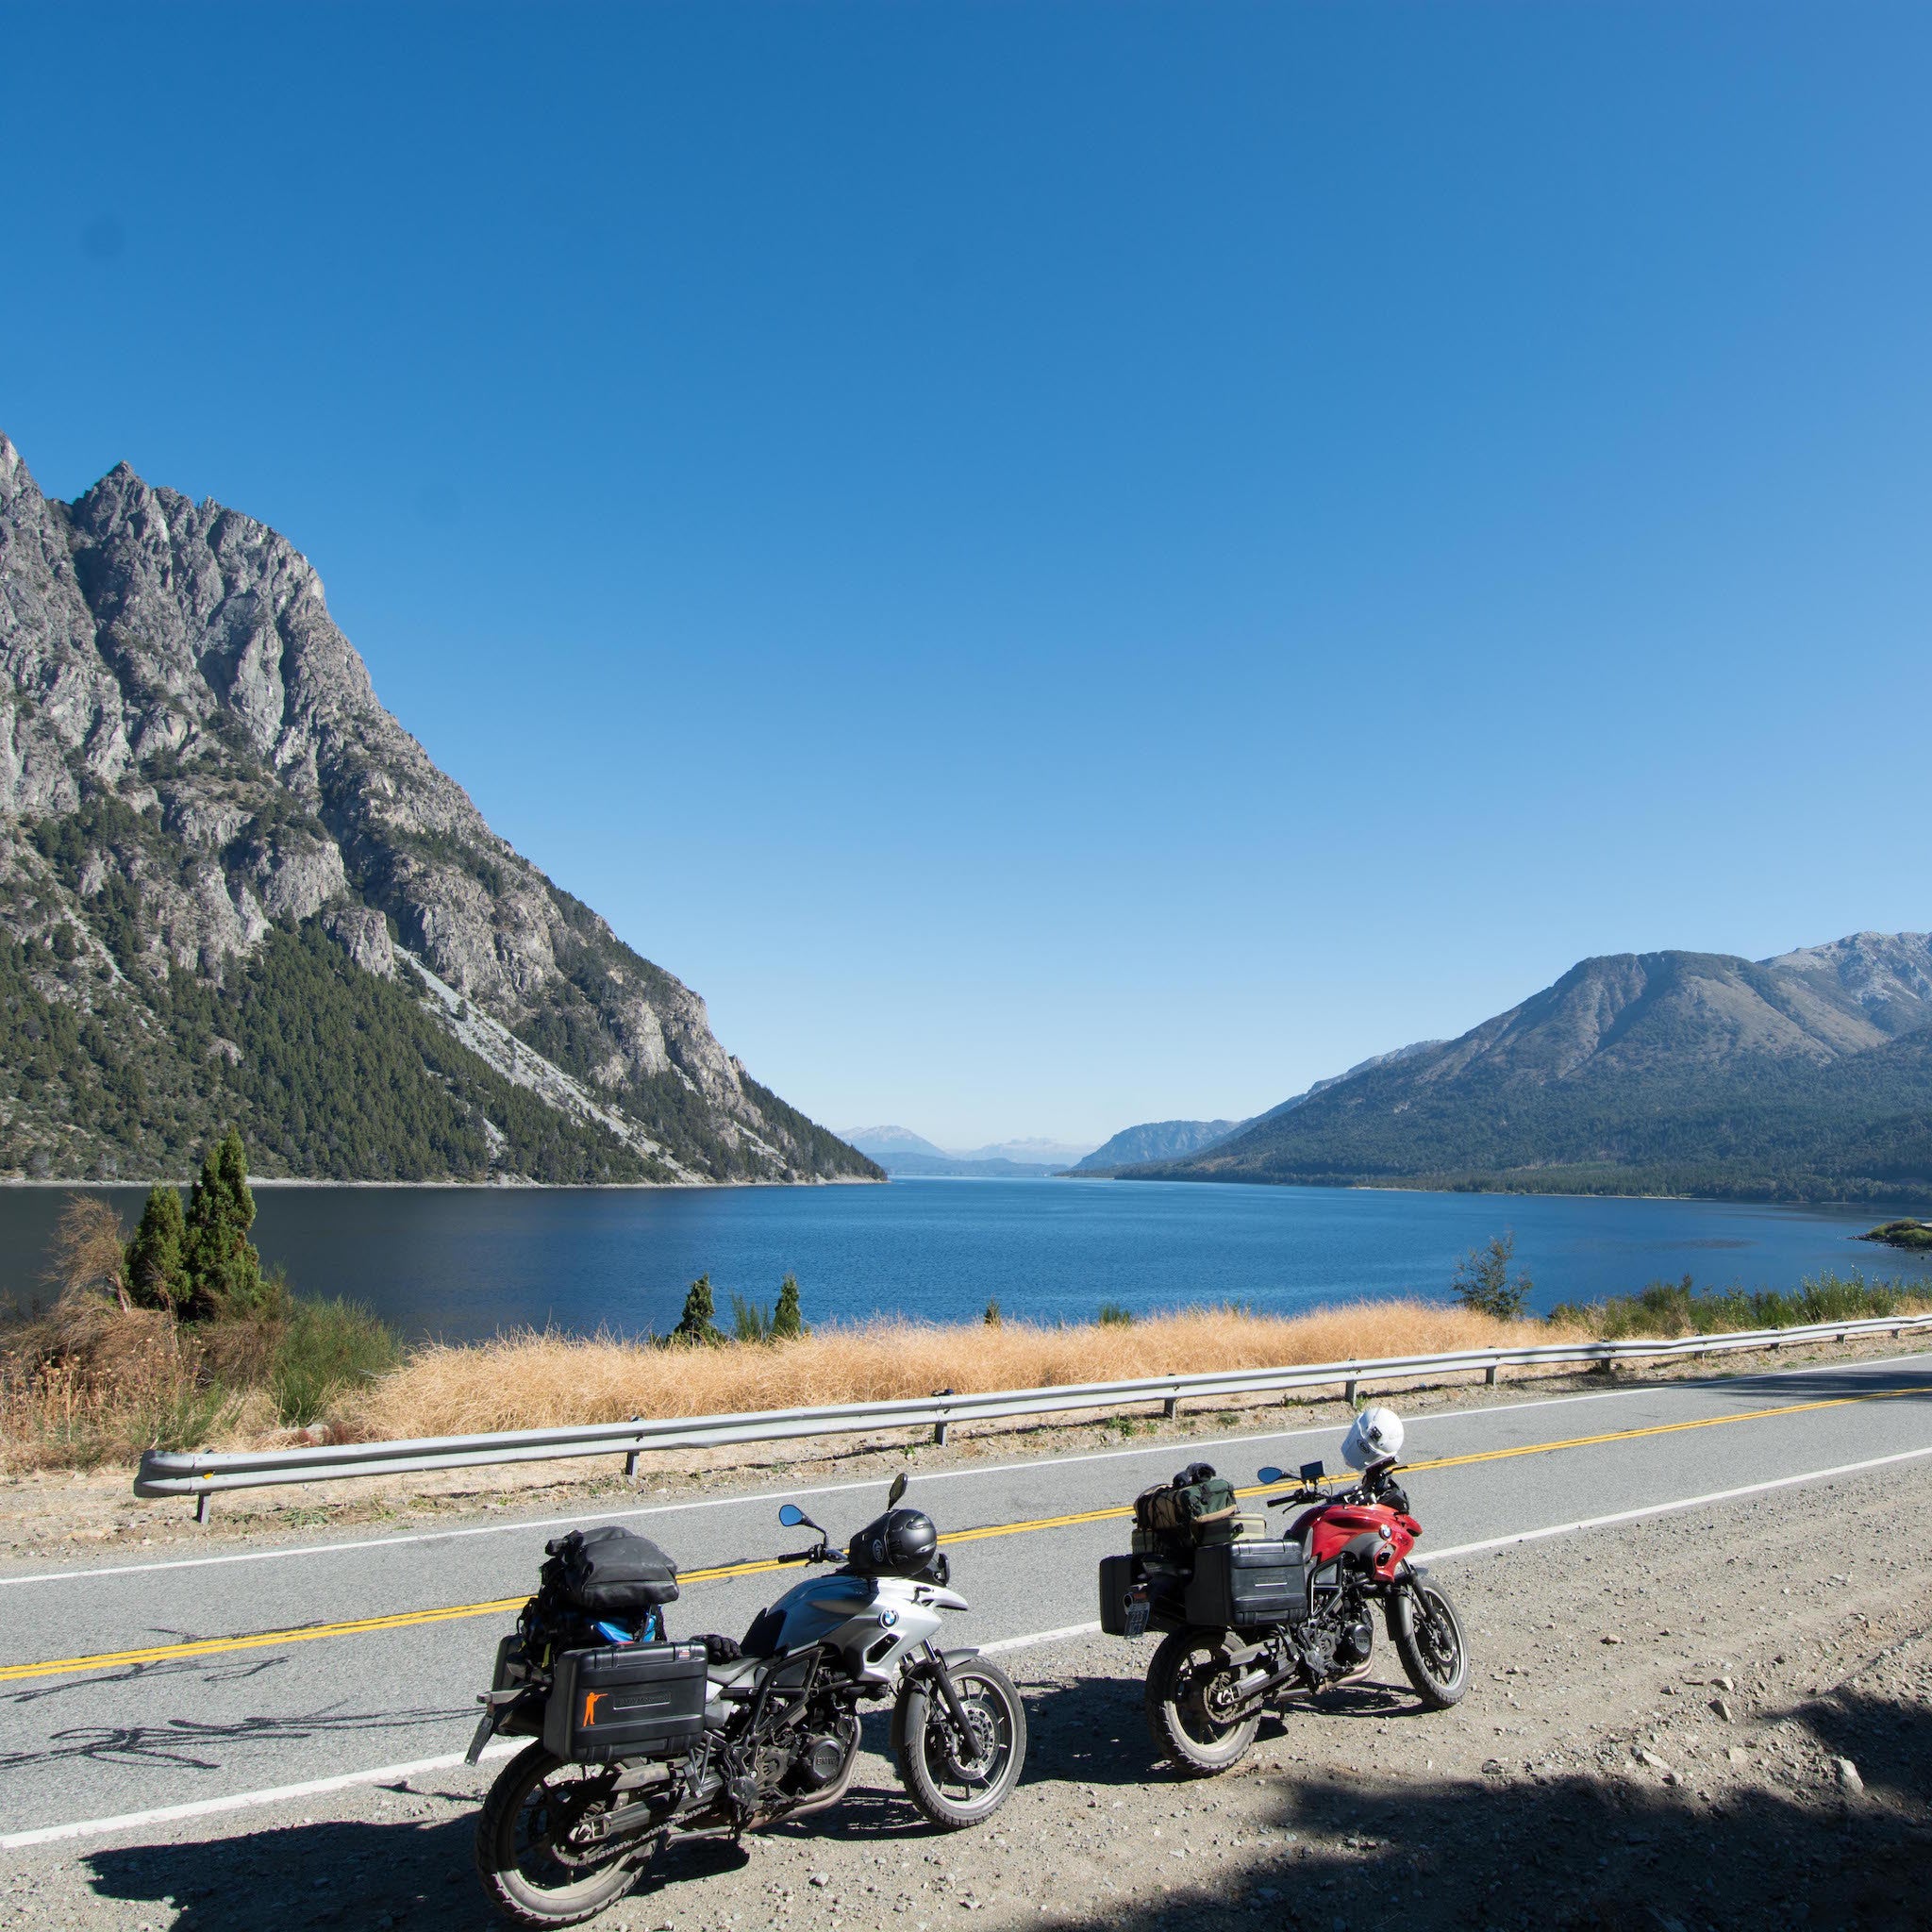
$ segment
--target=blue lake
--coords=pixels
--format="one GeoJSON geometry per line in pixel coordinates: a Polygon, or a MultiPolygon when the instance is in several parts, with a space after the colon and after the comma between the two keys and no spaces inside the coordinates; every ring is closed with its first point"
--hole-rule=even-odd
{"type": "MultiPolygon", "coordinates": [[[[1907,1210],[1182,1184],[901,1180],[885,1186],[711,1191],[546,1191],[261,1187],[255,1239],[301,1292],[348,1294],[366,1302],[408,1335],[471,1339],[520,1324],[636,1332],[675,1324],[689,1281],[708,1272],[724,1319],[732,1291],[770,1304],[785,1272],[798,1275],[808,1320],[853,1319],[882,1311],[937,1320],[976,1318],[991,1298],[1009,1316],[1086,1322],[1108,1300],[1139,1312],[1193,1303],[1238,1302],[1273,1313],[1349,1298],[1444,1297],[1458,1256],[1507,1227],[1535,1285],[1534,1307],[1623,1292],[1690,1273],[1702,1287],[1790,1288],[1824,1270],[1932,1283],[1932,1262],[1853,1240],[1876,1221],[1907,1210]]],[[[58,1189],[0,1188],[0,1295],[18,1304],[42,1293],[47,1240],[64,1197],[58,1189]]],[[[132,1224],[141,1191],[103,1189],[132,1224]]]]}

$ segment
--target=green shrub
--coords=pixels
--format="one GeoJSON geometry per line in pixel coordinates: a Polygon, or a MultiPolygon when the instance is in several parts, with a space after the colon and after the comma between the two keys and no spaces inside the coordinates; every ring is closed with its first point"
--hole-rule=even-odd
{"type": "Polygon", "coordinates": [[[1512,1277],[1510,1268],[1514,1254],[1513,1231],[1507,1231],[1469,1253],[1457,1265],[1452,1284],[1452,1294],[1461,1306],[1501,1319],[1512,1319],[1521,1314],[1534,1285],[1528,1276],[1518,1273],[1512,1277]]]}
{"type": "Polygon", "coordinates": [[[1000,1327],[1002,1324],[1001,1308],[997,1299],[990,1299],[986,1306],[983,1318],[984,1325],[991,1327],[1000,1327]]]}
{"type": "Polygon", "coordinates": [[[726,1340],[715,1324],[715,1307],[713,1293],[708,1274],[697,1278],[690,1288],[679,1322],[669,1339],[673,1341],[691,1345],[720,1345],[726,1340]]]}
{"type": "Polygon", "coordinates": [[[185,1220],[182,1257],[192,1293],[191,1311],[200,1317],[243,1315],[264,1307],[265,1294],[258,1254],[247,1237],[257,1212],[247,1182],[245,1152],[240,1132],[231,1127],[206,1158],[201,1174],[192,1191],[185,1220]]]}
{"type": "Polygon", "coordinates": [[[781,1282],[777,1303],[773,1315],[770,1332],[774,1340],[794,1340],[802,1338],[810,1331],[803,1319],[799,1290],[795,1275],[788,1273],[781,1282]]]}
{"type": "Polygon", "coordinates": [[[1101,1305],[1096,1317],[1096,1324],[1105,1327],[1131,1327],[1134,1319],[1131,1311],[1122,1305],[1110,1301],[1101,1305]]]}
{"type": "Polygon", "coordinates": [[[298,1427],[319,1420],[336,1396],[345,1390],[384,1374],[397,1363],[400,1352],[393,1333],[362,1304],[338,1297],[292,1301],[274,1356],[270,1384],[282,1423],[298,1427]]]}
{"type": "Polygon", "coordinates": [[[774,1318],[760,1307],[734,1292],[730,1297],[733,1320],[733,1339],[741,1343],[763,1343],[774,1339],[774,1318]]]}
{"type": "Polygon", "coordinates": [[[181,1309],[191,1299],[191,1289],[183,1257],[186,1230],[180,1197],[174,1187],[157,1185],[149,1193],[135,1235],[126,1251],[125,1276],[129,1297],[140,1307],[181,1309]]]}
{"type": "Polygon", "coordinates": [[[1830,1273],[1806,1281],[1798,1291],[1697,1291],[1690,1274],[1674,1283],[1656,1280],[1635,1295],[1613,1297],[1588,1305],[1565,1304],[1551,1310],[1550,1322],[1584,1325],[1600,1339],[1662,1339],[1885,1317],[1923,1306],[1927,1296],[1901,1283],[1868,1283],[1856,1272],[1848,1278],[1830,1273]]]}

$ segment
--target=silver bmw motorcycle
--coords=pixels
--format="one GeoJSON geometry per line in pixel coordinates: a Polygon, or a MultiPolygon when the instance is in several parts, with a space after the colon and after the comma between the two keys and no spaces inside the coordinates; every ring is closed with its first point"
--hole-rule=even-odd
{"type": "Polygon", "coordinates": [[[675,1572],[655,1545],[620,1530],[591,1532],[594,1557],[647,1552],[664,1567],[657,1583],[635,1559],[602,1594],[591,1569],[558,1543],[542,1588],[499,1647],[496,1673],[469,1757],[474,1763],[493,1732],[533,1737],[491,1787],[477,1825],[476,1865],[492,1905],[514,1924],[548,1928],[585,1921],[633,1889],[675,1833],[740,1834],[835,1806],[847,1790],[858,1759],[862,1703],[891,1697],[891,1742],[899,1775],[918,1810],[943,1830],[975,1826],[999,1809],[1021,1775],[1027,1742],[1024,1707],[1008,1676],[972,1649],[941,1649],[935,1641],[945,1612],[965,1610],[929,1516],[900,1505],[908,1480],[897,1475],[885,1512],[841,1549],[795,1505],[780,1507],[780,1524],[814,1530],[818,1541],[780,1561],[838,1566],[832,1574],[802,1580],[756,1618],[742,1640],[666,1641],[660,1605],[677,1595],[675,1572]]]}

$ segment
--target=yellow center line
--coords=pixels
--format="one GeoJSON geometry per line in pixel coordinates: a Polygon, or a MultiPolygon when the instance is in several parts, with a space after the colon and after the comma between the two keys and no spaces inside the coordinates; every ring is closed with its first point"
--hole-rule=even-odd
{"type": "MultiPolygon", "coordinates": [[[[231,1653],[395,1630],[520,1610],[527,1598],[518,1597],[253,1634],[177,1642],[90,1656],[0,1666],[0,1682],[188,1660],[231,1653]]],[[[1457,1456],[1404,1464],[1405,1474],[1609,1444],[1736,1424],[1819,1411],[1926,1392],[1923,1387],[1906,1387],[1457,1456]]],[[[950,1531],[941,1541],[949,1545],[1129,1518],[1131,1505],[950,1531]]],[[[763,1558],[684,1572],[679,1581],[686,1585],[766,1574],[790,1567],[778,1558],[763,1558]]],[[[1250,1498],[1278,1485],[1237,1489],[1236,1495],[1250,1498]]]]}

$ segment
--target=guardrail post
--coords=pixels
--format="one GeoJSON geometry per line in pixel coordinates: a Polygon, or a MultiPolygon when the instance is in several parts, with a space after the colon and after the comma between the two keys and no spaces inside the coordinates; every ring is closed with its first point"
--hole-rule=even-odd
{"type": "Polygon", "coordinates": [[[1486,1385],[1493,1387],[1498,1384],[1500,1364],[1492,1360],[1487,1367],[1485,1376],[1486,1385]]]}
{"type": "Polygon", "coordinates": [[[1168,1395],[1164,1400],[1163,1412],[1165,1418],[1172,1419],[1177,1415],[1180,1399],[1179,1395],[1168,1395]]]}
{"type": "Polygon", "coordinates": [[[210,1519],[213,1495],[212,1491],[203,1491],[197,1495],[195,1520],[198,1525],[206,1525],[210,1519]]]}
{"type": "MultiPolygon", "coordinates": [[[[944,1446],[947,1440],[948,1421],[942,1418],[935,1422],[933,1439],[935,1446],[944,1446]]],[[[957,1393],[953,1389],[947,1388],[934,1392],[937,1397],[947,1397],[957,1393]]]]}
{"type": "MultiPolygon", "coordinates": [[[[634,1479],[637,1474],[641,1450],[634,1447],[626,1453],[625,1457],[624,1474],[626,1479],[634,1479]]],[[[640,1424],[644,1420],[641,1414],[634,1414],[630,1421],[640,1424]]]]}
{"type": "Polygon", "coordinates": [[[1351,1377],[1344,1382],[1344,1399],[1352,1407],[1357,1403],[1359,1385],[1359,1379],[1351,1377]]]}

